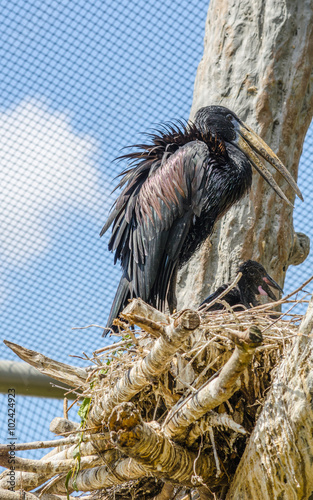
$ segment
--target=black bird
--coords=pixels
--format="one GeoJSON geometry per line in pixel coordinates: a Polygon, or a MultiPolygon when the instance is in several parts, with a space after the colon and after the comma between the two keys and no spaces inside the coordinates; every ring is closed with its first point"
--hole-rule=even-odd
{"type": "MultiPolygon", "coordinates": [[[[263,295],[268,296],[273,300],[278,300],[270,288],[270,286],[284,293],[281,288],[268,274],[262,265],[255,261],[247,260],[238,269],[237,273],[241,272],[242,275],[236,286],[229,291],[221,300],[226,301],[231,307],[236,309],[235,306],[242,305],[249,308],[259,305],[256,295],[263,295]]],[[[221,293],[227,289],[230,283],[222,285],[202,302],[199,307],[201,307],[211,302],[218,297],[221,293]]],[[[210,307],[206,306],[206,310],[219,310],[224,309],[224,305],[219,302],[217,302],[210,307]]]]}
{"type": "Polygon", "coordinates": [[[151,136],[151,143],[137,146],[139,151],[122,156],[130,161],[130,168],[121,173],[122,178],[117,187],[123,189],[113,205],[110,215],[100,234],[102,236],[113,222],[112,234],[109,243],[109,249],[115,253],[115,262],[120,259],[123,272],[109,316],[107,327],[111,327],[113,321],[131,298],[138,297],[163,311],[167,304],[171,312],[176,308],[176,297],[175,292],[177,271],[193,254],[207,236],[212,232],[215,222],[251,188],[253,166],[283,200],[292,205],[256,153],[272,164],[279,171],[295,192],[302,199],[301,193],[293,178],[278,158],[260,137],[229,109],[219,106],[209,106],[199,109],[193,123],[170,126],[151,136]]]}

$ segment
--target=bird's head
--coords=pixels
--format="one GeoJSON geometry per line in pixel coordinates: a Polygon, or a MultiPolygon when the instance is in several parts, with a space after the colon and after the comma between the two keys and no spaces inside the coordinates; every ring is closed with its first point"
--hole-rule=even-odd
{"type": "Polygon", "coordinates": [[[277,156],[265,142],[246,124],[234,113],[227,108],[220,106],[207,106],[198,110],[194,121],[195,125],[203,130],[208,131],[236,147],[246,156],[251,164],[275,191],[279,196],[292,206],[290,202],[276,182],[271,173],[262,162],[257,155],[258,154],[275,168],[285,179],[302,201],[303,199],[301,192],[292,176],[277,156]]]}
{"type": "Polygon", "coordinates": [[[273,300],[277,300],[277,298],[271,289],[273,288],[282,292],[283,293],[282,289],[269,275],[261,264],[255,261],[247,260],[239,267],[238,272],[242,272],[242,276],[238,284],[240,288],[241,287],[246,288],[255,295],[260,294],[260,295],[269,296],[273,300]]]}

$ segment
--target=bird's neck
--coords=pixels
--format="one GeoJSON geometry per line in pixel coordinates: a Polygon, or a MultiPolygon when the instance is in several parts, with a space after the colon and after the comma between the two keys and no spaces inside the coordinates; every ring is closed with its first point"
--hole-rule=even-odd
{"type": "Polygon", "coordinates": [[[249,280],[241,279],[238,284],[238,285],[240,292],[241,300],[242,302],[247,308],[252,306],[254,307],[258,305],[260,304],[256,298],[256,295],[252,289],[251,285],[252,284],[247,281],[249,280]]]}
{"type": "Polygon", "coordinates": [[[226,213],[231,206],[242,198],[247,192],[251,186],[252,180],[252,169],[248,160],[238,155],[239,158],[229,155],[228,161],[224,165],[216,163],[216,164],[212,166],[212,174],[208,179],[208,183],[207,187],[208,193],[208,202],[210,206],[212,217],[215,212],[218,220],[226,213]],[[216,206],[212,204],[212,200],[218,200],[216,206]]]}

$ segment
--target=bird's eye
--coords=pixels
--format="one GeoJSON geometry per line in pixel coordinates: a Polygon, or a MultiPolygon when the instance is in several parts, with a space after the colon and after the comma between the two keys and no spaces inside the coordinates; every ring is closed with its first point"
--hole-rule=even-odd
{"type": "Polygon", "coordinates": [[[232,121],[233,118],[231,114],[227,114],[229,115],[226,115],[226,118],[230,121],[232,121]]]}

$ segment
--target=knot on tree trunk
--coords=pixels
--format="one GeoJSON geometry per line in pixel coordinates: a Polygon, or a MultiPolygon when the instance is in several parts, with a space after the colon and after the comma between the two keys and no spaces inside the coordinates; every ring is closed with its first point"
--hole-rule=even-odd
{"type": "Polygon", "coordinates": [[[174,325],[176,329],[180,324],[181,327],[186,329],[189,330],[195,330],[200,324],[200,319],[199,314],[195,311],[188,309],[187,309],[180,312],[178,317],[175,318],[174,325]]]}
{"type": "Polygon", "coordinates": [[[294,232],[294,238],[293,245],[290,252],[288,263],[288,265],[298,265],[302,263],[307,257],[310,251],[310,238],[306,234],[299,232],[294,232]]]}
{"type": "Polygon", "coordinates": [[[229,338],[239,347],[244,350],[249,349],[253,349],[262,344],[263,338],[261,330],[257,326],[253,325],[247,329],[243,332],[233,333],[228,334],[229,338]]]}
{"type": "Polygon", "coordinates": [[[110,431],[110,435],[112,442],[119,445],[121,447],[132,447],[139,440],[139,436],[136,432],[136,427],[143,421],[138,411],[132,403],[122,403],[113,410],[110,417],[108,422],[108,426],[110,431]]]}

